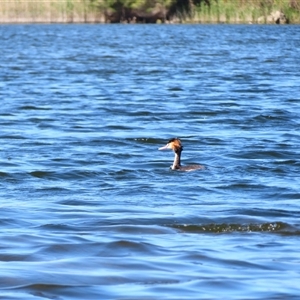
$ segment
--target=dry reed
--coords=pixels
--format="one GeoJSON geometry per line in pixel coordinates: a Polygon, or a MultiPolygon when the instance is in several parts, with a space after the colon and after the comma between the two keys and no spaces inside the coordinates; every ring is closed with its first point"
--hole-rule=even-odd
{"type": "Polygon", "coordinates": [[[93,5],[89,0],[0,0],[0,23],[78,23],[82,23],[105,22],[104,15],[97,5],[93,5]]]}

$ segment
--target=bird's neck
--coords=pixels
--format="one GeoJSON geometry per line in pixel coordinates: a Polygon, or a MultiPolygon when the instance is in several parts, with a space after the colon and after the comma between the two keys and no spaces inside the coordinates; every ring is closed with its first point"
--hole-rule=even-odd
{"type": "Polygon", "coordinates": [[[181,159],[181,150],[177,150],[176,152],[175,150],[175,155],[173,164],[171,168],[173,169],[171,170],[175,170],[180,168],[181,164],[180,157],[181,159]]]}

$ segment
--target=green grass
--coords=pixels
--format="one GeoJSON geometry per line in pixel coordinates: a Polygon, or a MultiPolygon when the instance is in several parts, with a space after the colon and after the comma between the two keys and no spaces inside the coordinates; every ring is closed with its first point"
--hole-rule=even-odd
{"type": "Polygon", "coordinates": [[[204,3],[198,6],[195,6],[190,14],[179,14],[178,19],[184,23],[225,23],[236,24],[241,23],[245,24],[250,23],[257,23],[258,18],[262,17],[266,18],[272,11],[280,11],[284,13],[291,23],[300,23],[300,0],[299,3],[299,8],[292,8],[290,4],[290,0],[275,0],[271,1],[267,0],[250,0],[246,1],[236,0],[219,0],[217,1],[211,1],[211,5],[209,6],[204,3]]]}

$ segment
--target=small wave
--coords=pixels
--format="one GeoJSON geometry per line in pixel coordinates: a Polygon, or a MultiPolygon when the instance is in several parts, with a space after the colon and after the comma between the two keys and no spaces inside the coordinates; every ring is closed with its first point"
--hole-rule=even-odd
{"type": "Polygon", "coordinates": [[[51,110],[51,108],[45,107],[40,107],[32,105],[25,105],[18,108],[21,110],[51,110]]]}
{"type": "Polygon", "coordinates": [[[300,235],[300,231],[288,224],[283,222],[266,222],[268,223],[254,224],[225,224],[227,223],[217,224],[214,223],[210,224],[197,225],[191,224],[179,224],[167,226],[178,229],[183,232],[190,233],[220,233],[243,232],[275,232],[280,233],[300,235]]]}
{"type": "Polygon", "coordinates": [[[5,139],[11,139],[24,140],[28,138],[25,137],[20,135],[14,134],[10,134],[12,135],[2,135],[1,134],[0,139],[4,140],[5,139]]]}
{"type": "Polygon", "coordinates": [[[52,172],[46,171],[33,171],[29,173],[31,174],[29,175],[32,175],[34,177],[41,178],[45,178],[50,176],[53,175],[52,172]]]}
{"type": "Polygon", "coordinates": [[[0,177],[9,177],[9,174],[6,172],[4,172],[0,171],[0,177]]]}

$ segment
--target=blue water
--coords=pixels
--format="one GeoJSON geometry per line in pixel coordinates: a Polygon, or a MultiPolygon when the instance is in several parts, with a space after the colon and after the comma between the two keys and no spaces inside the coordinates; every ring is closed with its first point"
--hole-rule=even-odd
{"type": "Polygon", "coordinates": [[[299,26],[213,25],[1,25],[0,30],[0,142],[0,203],[1,209],[0,230],[0,296],[4,299],[221,299],[298,299],[300,295],[300,224],[300,161],[300,51],[299,26]],[[182,164],[202,163],[207,169],[190,172],[173,171],[169,169],[173,159],[172,151],[158,151],[171,137],[179,137],[183,143],[182,164]]]}

